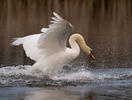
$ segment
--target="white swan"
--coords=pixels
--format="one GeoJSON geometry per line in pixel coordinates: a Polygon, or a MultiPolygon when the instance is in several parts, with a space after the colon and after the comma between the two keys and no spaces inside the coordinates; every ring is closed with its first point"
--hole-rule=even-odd
{"type": "Polygon", "coordinates": [[[62,65],[67,63],[79,56],[80,52],[80,47],[94,59],[96,59],[95,58],[92,53],[92,49],[86,45],[86,44],[83,37],[79,34],[74,34],[70,36],[69,41],[71,48],[67,47],[66,45],[67,39],[69,36],[72,30],[72,26],[69,22],[65,20],[57,14],[58,13],[53,12],[54,17],[51,18],[54,19],[50,22],[53,23],[49,25],[49,28],[45,28],[41,29],[41,33],[42,31],[43,33],[31,35],[20,38],[16,38],[14,42],[11,44],[16,46],[22,44],[24,49],[27,56],[28,57],[33,60],[37,62],[32,66],[33,70],[37,70],[42,71],[47,74],[49,73],[53,73],[57,69],[61,68],[62,65]]]}

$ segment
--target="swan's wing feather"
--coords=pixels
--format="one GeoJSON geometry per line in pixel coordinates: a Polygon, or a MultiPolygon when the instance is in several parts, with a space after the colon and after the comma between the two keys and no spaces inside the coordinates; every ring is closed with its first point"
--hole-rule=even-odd
{"type": "Polygon", "coordinates": [[[66,43],[67,39],[70,34],[72,30],[72,28],[71,24],[67,21],[65,20],[56,13],[55,12],[53,13],[54,17],[52,17],[53,21],[52,20],[52,24],[50,24],[48,30],[47,29],[46,34],[44,33],[42,33],[38,41],[38,47],[44,50],[44,52],[46,55],[50,55],[63,50],[66,48],[66,43]]]}
{"type": "Polygon", "coordinates": [[[26,37],[14,38],[16,39],[12,42],[12,46],[13,45],[17,46],[22,44],[27,57],[28,57],[33,60],[36,61],[40,58],[41,54],[40,56],[40,50],[37,45],[37,42],[40,36],[40,34],[33,34],[35,35],[24,36],[26,37]]]}
{"type": "Polygon", "coordinates": [[[41,32],[44,32],[40,34],[36,34],[23,37],[19,38],[16,38],[12,44],[13,45],[18,46],[16,45],[21,45],[22,43],[25,52],[28,58],[29,56],[31,59],[36,61],[39,60],[42,55],[46,56],[47,55],[53,54],[65,49],[66,47],[66,41],[71,32],[72,28],[71,24],[58,15],[59,14],[53,13],[54,15],[52,22],[53,23],[49,25],[49,28],[43,28],[42,27],[41,32]]]}

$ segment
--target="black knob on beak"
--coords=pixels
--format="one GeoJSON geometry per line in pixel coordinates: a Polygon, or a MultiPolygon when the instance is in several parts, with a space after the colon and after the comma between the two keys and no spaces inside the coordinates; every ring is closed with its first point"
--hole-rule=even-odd
{"type": "Polygon", "coordinates": [[[95,58],[93,54],[93,51],[91,51],[90,56],[94,61],[95,59],[95,58]]]}

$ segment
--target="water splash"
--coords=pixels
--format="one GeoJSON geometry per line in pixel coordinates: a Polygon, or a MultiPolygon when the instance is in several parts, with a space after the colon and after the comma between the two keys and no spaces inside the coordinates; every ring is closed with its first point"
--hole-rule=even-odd
{"type": "Polygon", "coordinates": [[[64,72],[53,75],[55,76],[49,77],[43,73],[31,72],[30,68],[32,67],[28,65],[21,66],[23,65],[18,65],[20,66],[8,66],[1,68],[0,69],[0,86],[15,86],[20,85],[24,86],[28,84],[33,84],[50,85],[69,85],[74,83],[74,85],[77,85],[82,83],[97,82],[107,81],[124,80],[132,79],[132,69],[128,68],[104,69],[98,69],[92,70],[80,69],[77,71],[64,72]]]}
{"type": "Polygon", "coordinates": [[[61,80],[76,81],[98,81],[113,80],[120,80],[127,79],[132,77],[132,69],[128,68],[117,68],[115,69],[99,69],[88,71],[90,70],[81,70],[80,72],[80,70],[77,72],[72,72],[67,74],[61,75],[57,77],[53,77],[56,79],[61,80]]]}

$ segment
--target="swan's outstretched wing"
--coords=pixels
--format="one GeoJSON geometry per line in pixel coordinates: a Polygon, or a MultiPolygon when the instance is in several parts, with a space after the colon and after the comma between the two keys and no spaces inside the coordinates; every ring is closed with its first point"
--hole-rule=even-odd
{"type": "MultiPolygon", "coordinates": [[[[38,43],[37,43],[39,39],[39,38],[42,33],[40,34],[36,34],[23,37],[15,38],[14,37],[14,41],[10,44],[13,45],[17,46],[22,44],[27,57],[28,57],[33,60],[36,61],[41,57],[40,48],[38,48],[38,43]]],[[[46,33],[46,31],[49,29],[47,28],[43,28],[42,27],[41,32],[46,33]]]]}
{"type": "Polygon", "coordinates": [[[49,25],[49,28],[43,28],[42,27],[41,32],[44,32],[40,34],[36,34],[23,37],[19,38],[15,38],[15,41],[11,44],[17,46],[17,45],[21,45],[22,44],[24,49],[27,56],[28,58],[29,56],[32,60],[37,61],[41,58],[40,57],[44,55],[44,56],[59,52],[60,51],[65,49],[66,47],[66,41],[72,29],[72,28],[71,24],[59,16],[58,14],[54,13],[53,13],[55,17],[52,17],[53,21],[50,21],[54,24],[49,25]]]}
{"type": "Polygon", "coordinates": [[[44,50],[44,54],[47,55],[51,55],[55,53],[59,52],[63,50],[65,50],[66,46],[66,42],[68,37],[70,34],[72,30],[72,26],[69,22],[65,20],[57,14],[55,12],[53,13],[54,17],[51,18],[54,19],[50,22],[53,24],[50,24],[48,30],[47,28],[46,33],[42,33],[38,41],[38,46],[39,48],[44,50]]]}
{"type": "Polygon", "coordinates": [[[19,46],[17,45],[23,45],[24,50],[26,54],[26,56],[35,61],[39,60],[40,56],[41,58],[40,49],[38,48],[37,41],[38,41],[41,34],[33,34],[35,35],[24,36],[26,37],[15,38],[15,39],[12,43],[11,45],[19,46]]]}

